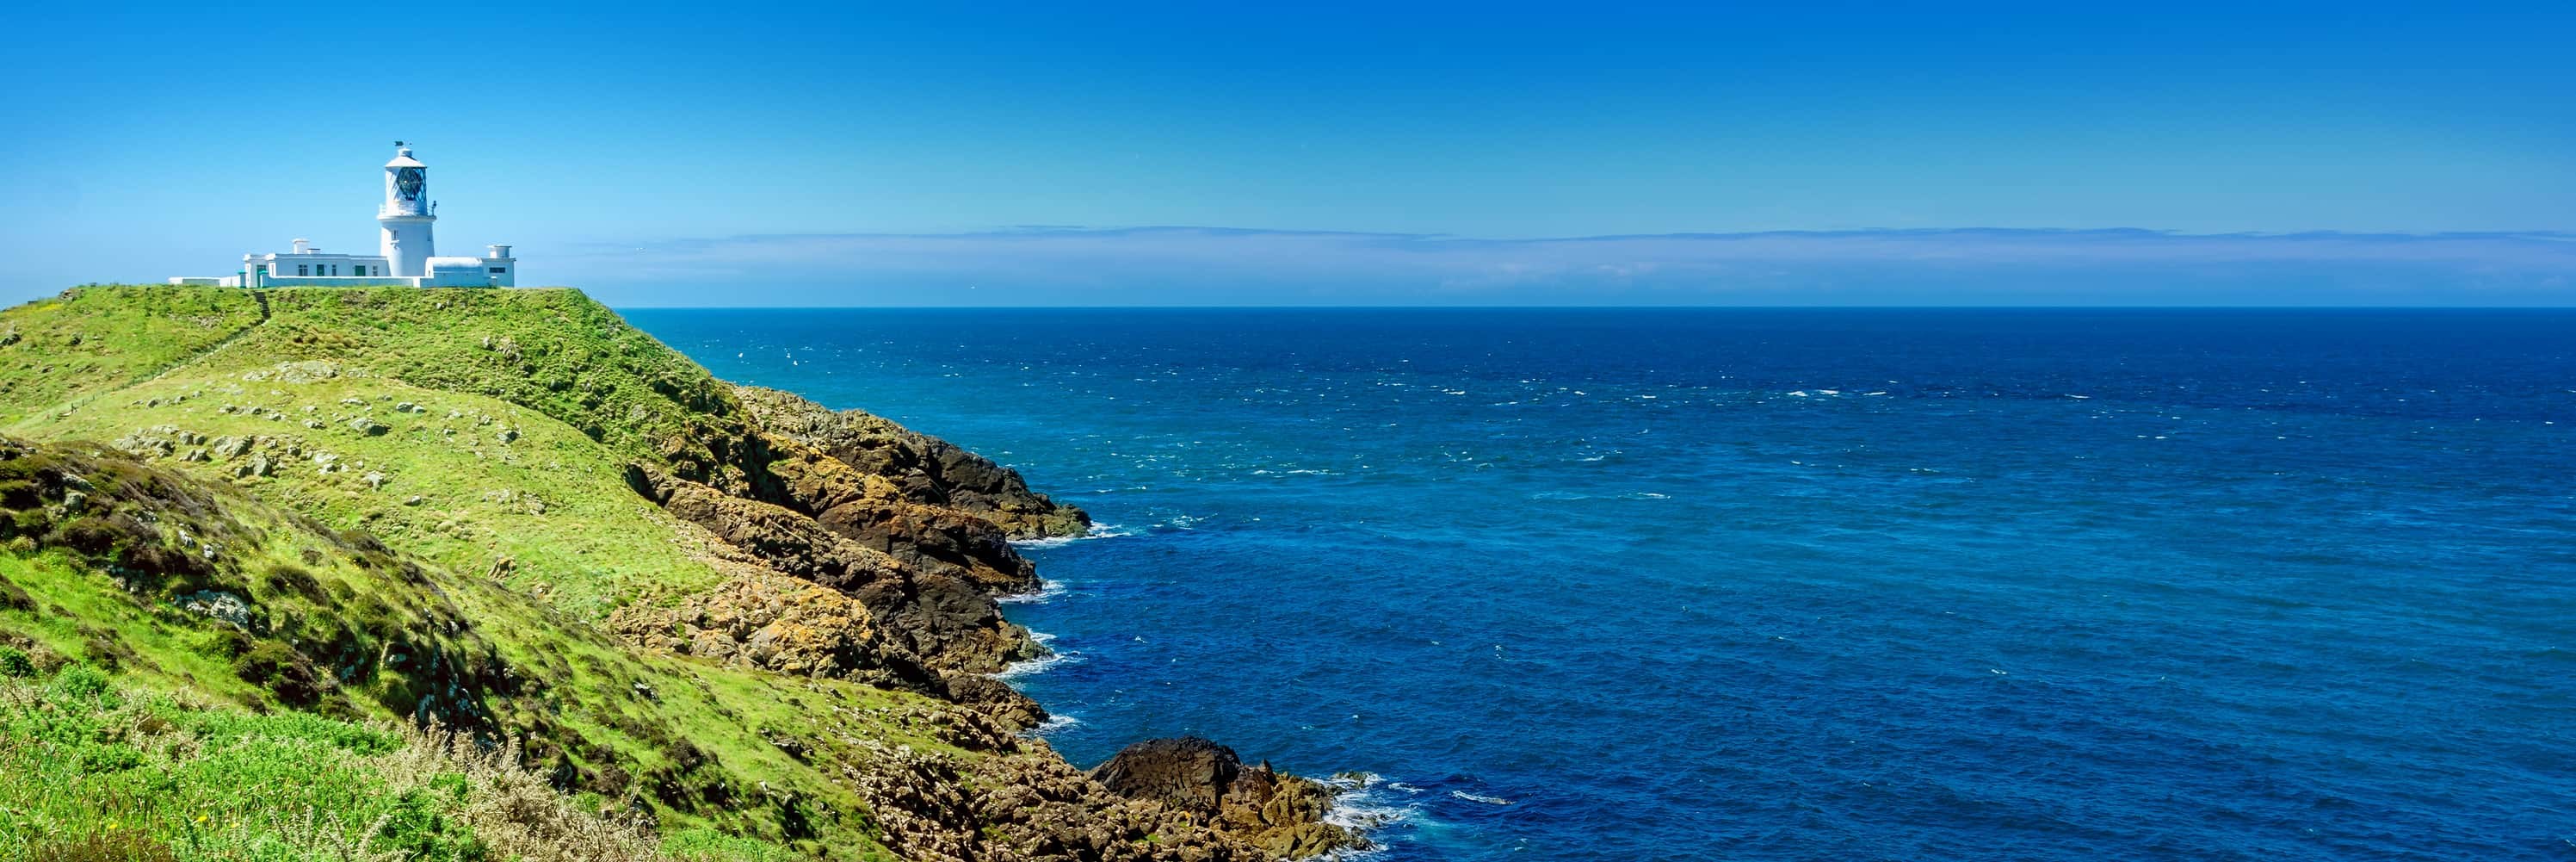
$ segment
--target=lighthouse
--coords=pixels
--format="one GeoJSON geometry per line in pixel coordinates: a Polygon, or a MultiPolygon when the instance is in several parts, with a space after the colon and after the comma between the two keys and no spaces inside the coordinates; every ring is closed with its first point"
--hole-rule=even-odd
{"type": "Polygon", "coordinates": [[[435,221],[434,207],[427,197],[426,165],[414,158],[409,147],[398,141],[397,156],[385,165],[384,201],[377,216],[381,229],[380,250],[393,277],[418,277],[426,275],[427,262],[434,254],[433,226],[435,221]]]}
{"type": "Polygon", "coordinates": [[[294,239],[291,252],[265,255],[245,254],[240,269],[232,276],[170,278],[169,284],[239,287],[319,286],[514,287],[517,261],[507,244],[490,245],[487,257],[436,257],[432,233],[436,206],[428,197],[426,165],[415,158],[406,142],[396,140],[397,156],[383,166],[383,199],[378,210],[380,256],[327,253],[307,239],[294,239]]]}

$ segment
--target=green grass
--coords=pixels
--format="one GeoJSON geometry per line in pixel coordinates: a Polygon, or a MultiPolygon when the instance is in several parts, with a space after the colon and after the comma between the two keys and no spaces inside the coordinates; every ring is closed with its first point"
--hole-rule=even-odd
{"type": "Polygon", "coordinates": [[[191,370],[117,392],[115,398],[63,416],[48,414],[27,420],[8,430],[38,438],[137,442],[170,440],[175,455],[208,450],[206,462],[178,461],[178,468],[208,480],[236,484],[339,529],[363,527],[384,540],[455,571],[484,574],[506,558],[505,582],[514,589],[533,592],[578,618],[596,621],[612,609],[649,592],[699,590],[720,579],[702,559],[706,549],[624,484],[625,457],[541,414],[486,396],[426,389],[383,377],[341,377],[305,383],[229,379],[191,370]],[[205,443],[175,443],[175,439],[262,439],[260,455],[271,463],[267,476],[239,476],[251,457],[215,455],[205,443]],[[350,427],[359,420],[384,429],[373,435],[350,427]],[[180,435],[152,433],[155,428],[175,429],[180,435]]]}
{"type": "Polygon", "coordinates": [[[9,310],[0,323],[0,423],[22,419],[34,410],[70,408],[85,397],[138,382],[210,349],[261,321],[260,306],[249,291],[206,288],[182,291],[127,288],[76,289],[69,297],[35,301],[9,310]],[[102,302],[97,290],[113,292],[102,302]]]}
{"type": "Polygon", "coordinates": [[[0,784],[0,858],[63,858],[211,860],[398,859],[422,862],[475,862],[516,858],[623,860],[777,860],[791,857],[780,845],[701,829],[682,830],[665,843],[646,830],[582,809],[548,789],[543,778],[457,741],[387,723],[357,724],[296,713],[257,715],[202,707],[151,691],[118,688],[108,672],[74,663],[45,678],[0,679],[0,772],[13,779],[0,784]]]}
{"type": "MultiPolygon", "coordinates": [[[[626,488],[624,465],[703,447],[735,409],[723,384],[576,291],[291,289],[268,291],[269,319],[227,340],[198,338],[196,356],[171,347],[124,359],[152,376],[105,397],[99,389],[66,381],[97,379],[94,371],[57,366],[55,373],[0,372],[0,391],[21,377],[31,398],[0,396],[0,416],[19,417],[0,430],[40,439],[149,440],[160,427],[203,438],[262,438],[299,454],[266,454],[273,466],[265,477],[235,477],[249,457],[216,457],[180,465],[206,478],[254,485],[260,496],[343,529],[359,527],[455,571],[482,574],[507,558],[506,581],[588,621],[649,593],[698,591],[719,578],[703,561],[707,546],[626,488]],[[79,390],[79,404],[44,401],[51,392],[79,390]],[[378,434],[355,430],[351,422],[377,423],[378,434]],[[337,469],[326,473],[315,457],[329,457],[337,469]]],[[[202,288],[100,287],[0,314],[0,327],[17,324],[22,313],[57,328],[120,333],[135,309],[185,305],[169,295],[241,293],[202,288]]],[[[172,442],[174,456],[208,447],[172,442]]]]}
{"type": "Polygon", "coordinates": [[[727,386],[574,290],[284,289],[264,292],[139,286],[87,288],[1,312],[0,393],[0,433],[37,442],[34,453],[0,464],[0,671],[21,664],[31,673],[109,672],[109,688],[176,695],[119,695],[70,711],[51,690],[0,705],[12,717],[0,785],[80,787],[70,803],[0,789],[0,859],[44,835],[112,842],[107,823],[185,858],[292,858],[325,838],[359,840],[379,817],[442,836],[433,813],[461,809],[427,780],[385,778],[382,760],[402,754],[316,739],[324,723],[360,733],[431,706],[479,716],[491,738],[523,738],[530,765],[595,807],[641,807],[659,821],[668,854],[731,859],[799,858],[828,847],[834,857],[890,859],[861,801],[821,768],[881,744],[975,756],[942,743],[930,716],[946,706],[919,695],[756,672],[631,648],[599,626],[615,608],[700,591],[724,579],[712,538],[671,518],[627,487],[626,465],[639,461],[740,490],[746,426],[727,386]],[[239,788],[270,788],[297,785],[285,801],[329,815],[322,824],[251,818],[239,788]],[[262,620],[249,631],[176,606],[209,590],[241,596],[262,620]],[[85,510],[65,512],[64,470],[93,484],[85,510]],[[114,726],[94,762],[58,746],[114,726]],[[127,726],[148,714],[176,729],[140,734],[127,726]],[[147,775],[196,790],[148,793],[147,775]],[[781,749],[783,736],[806,746],[802,759],[781,749]],[[418,810],[387,808],[410,793],[418,810]]]}

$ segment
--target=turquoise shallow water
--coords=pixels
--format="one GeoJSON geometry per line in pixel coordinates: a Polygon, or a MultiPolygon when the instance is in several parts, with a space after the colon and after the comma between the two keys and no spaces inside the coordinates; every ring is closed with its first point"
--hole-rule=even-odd
{"type": "Polygon", "coordinates": [[[1377,831],[1388,859],[2576,859],[2576,315],[2564,312],[1720,310],[647,311],[628,317],[726,377],[876,411],[998,458],[1113,527],[1107,537],[1030,550],[1052,590],[1008,609],[1064,655],[1014,681],[1067,720],[1050,739],[1085,765],[1140,736],[1201,733],[1300,772],[1369,772],[1352,803],[1393,818],[1377,831]]]}

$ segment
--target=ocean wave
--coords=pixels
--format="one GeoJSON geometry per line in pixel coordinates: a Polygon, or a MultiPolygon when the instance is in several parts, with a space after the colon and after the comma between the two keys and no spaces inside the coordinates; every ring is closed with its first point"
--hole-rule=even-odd
{"type": "MultiPolygon", "coordinates": [[[[1058,665],[1080,660],[1080,653],[1071,651],[1051,651],[1048,655],[1012,662],[1000,671],[991,675],[996,679],[1007,682],[1042,673],[1058,665]]],[[[1041,646],[1047,646],[1055,640],[1056,636],[1048,633],[1032,631],[1031,639],[1041,646]]]]}
{"type": "Polygon", "coordinates": [[[1014,540],[1009,543],[1016,549],[1041,549],[1061,547],[1075,542],[1128,536],[1134,534],[1114,524],[1093,523],[1082,536],[1063,536],[1034,539],[1014,540]]]}
{"type": "Polygon", "coordinates": [[[1062,581],[1041,580],[1036,590],[997,597],[996,602],[1000,604],[1043,604],[1067,591],[1062,581]]]}
{"type": "Polygon", "coordinates": [[[1400,789],[1418,792],[1415,788],[1388,782],[1374,772],[1341,773],[1322,781],[1336,792],[1323,821],[1343,828],[1373,839],[1370,847],[1336,851],[1321,858],[1333,860],[1355,860],[1381,858],[1386,852],[1386,845],[1374,841],[1375,833],[1397,824],[1421,821],[1423,814],[1418,804],[1391,796],[1388,792],[1400,789]]]}
{"type": "Polygon", "coordinates": [[[1463,791],[1451,791],[1450,796],[1467,801],[1496,806],[1508,806],[1514,804],[1511,800],[1493,796],[1474,794],[1463,791]]]}
{"type": "Polygon", "coordinates": [[[1052,714],[1040,724],[1024,732],[1023,737],[1036,738],[1045,737],[1082,723],[1081,719],[1070,715],[1052,714]]]}

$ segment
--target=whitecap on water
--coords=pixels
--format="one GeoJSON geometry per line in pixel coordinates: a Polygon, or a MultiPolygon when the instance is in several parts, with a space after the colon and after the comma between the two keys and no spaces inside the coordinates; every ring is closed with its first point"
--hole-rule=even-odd
{"type": "Polygon", "coordinates": [[[1061,714],[1052,714],[1037,726],[1026,731],[1023,735],[1027,737],[1044,737],[1082,723],[1080,719],[1073,716],[1061,714]]]}
{"type": "MultiPolygon", "coordinates": [[[[1048,655],[1014,662],[1007,665],[992,677],[1006,682],[1044,672],[1057,665],[1079,660],[1080,653],[1068,651],[1051,651],[1048,655]]],[[[1033,631],[1030,638],[1041,646],[1047,646],[1057,638],[1053,634],[1033,631]]]]}
{"type": "MultiPolygon", "coordinates": [[[[1336,792],[1323,821],[1372,838],[1372,833],[1396,824],[1419,821],[1423,816],[1418,805],[1389,795],[1389,791],[1419,793],[1419,789],[1386,782],[1376,773],[1341,773],[1322,782],[1336,792]]],[[[1385,845],[1379,844],[1364,849],[1335,851],[1322,858],[1338,860],[1376,859],[1385,853],[1385,845]]]]}
{"type": "Polygon", "coordinates": [[[1014,540],[1009,544],[1018,549],[1041,549],[1059,547],[1080,541],[1128,536],[1133,534],[1115,524],[1093,523],[1084,535],[1051,537],[1036,539],[1014,540]]]}
{"type": "Polygon", "coordinates": [[[1043,673],[1057,665],[1075,660],[1077,654],[1069,653],[1056,653],[1043,657],[1013,662],[999,672],[994,674],[994,678],[1007,682],[1043,673]]]}
{"type": "Polygon", "coordinates": [[[998,597],[995,601],[1000,604],[1042,604],[1064,593],[1066,589],[1062,582],[1056,581],[1041,580],[1039,588],[1031,591],[998,597]]]}
{"type": "Polygon", "coordinates": [[[1497,806],[1506,806],[1514,804],[1511,800],[1493,796],[1474,794],[1463,791],[1451,791],[1450,796],[1463,800],[1497,806]]]}

